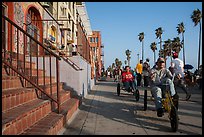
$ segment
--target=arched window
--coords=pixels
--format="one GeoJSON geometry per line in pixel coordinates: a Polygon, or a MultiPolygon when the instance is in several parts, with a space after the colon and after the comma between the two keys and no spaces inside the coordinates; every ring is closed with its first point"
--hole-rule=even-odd
{"type": "MultiPolygon", "coordinates": [[[[42,23],[42,22],[38,20],[40,20],[40,16],[39,12],[36,8],[32,7],[30,8],[29,8],[27,16],[27,25],[28,23],[27,29],[27,33],[29,34],[39,41],[40,37],[39,31],[40,27],[40,23],[42,23]]],[[[37,53],[38,51],[39,53],[39,49],[36,48],[38,48],[37,43],[29,38],[27,40],[27,50],[28,54],[36,55],[37,53]]]]}
{"type": "Polygon", "coordinates": [[[56,28],[53,26],[51,26],[50,31],[50,38],[51,42],[54,42],[55,44],[56,40],[56,28]]]}

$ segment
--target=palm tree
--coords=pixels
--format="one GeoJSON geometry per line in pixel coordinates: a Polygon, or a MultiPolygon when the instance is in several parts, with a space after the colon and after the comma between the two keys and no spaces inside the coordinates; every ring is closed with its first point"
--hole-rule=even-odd
{"type": "Polygon", "coordinates": [[[114,70],[115,68],[115,63],[112,63],[111,69],[114,70]]]}
{"type": "Polygon", "coordinates": [[[182,42],[181,42],[183,49],[183,61],[185,66],[185,57],[184,44],[184,36],[185,28],[183,23],[182,21],[179,25],[178,23],[177,30],[178,34],[182,34],[182,42]]]}
{"type": "MultiPolygon", "coordinates": [[[[171,61],[172,61],[172,54],[171,56],[172,50],[172,42],[169,38],[168,40],[164,41],[163,48],[163,57],[166,59],[167,56],[170,56],[171,57],[171,61]]],[[[166,64],[166,60],[165,61],[165,66],[166,64]]]]}
{"type": "Polygon", "coordinates": [[[172,49],[173,51],[178,53],[178,55],[181,50],[182,46],[182,45],[180,41],[180,39],[181,38],[177,37],[173,39],[172,42],[172,49]]]}
{"type": "Polygon", "coordinates": [[[139,35],[139,41],[142,42],[142,62],[144,59],[144,32],[140,32],[142,33],[139,33],[138,37],[139,35]]]}
{"type": "Polygon", "coordinates": [[[156,32],[155,31],[156,37],[157,38],[161,39],[160,40],[160,51],[162,48],[162,38],[161,37],[163,33],[162,27],[160,27],[155,30],[156,32]]]}
{"type": "Polygon", "coordinates": [[[127,64],[127,60],[124,61],[125,65],[127,64]]]}
{"type": "Polygon", "coordinates": [[[121,68],[122,64],[122,61],[119,61],[118,63],[118,67],[121,68]]]}
{"type": "Polygon", "coordinates": [[[116,67],[120,66],[119,65],[119,59],[117,57],[115,60],[116,67]]]}
{"type": "Polygon", "coordinates": [[[129,67],[130,65],[130,61],[131,55],[130,57],[131,53],[131,52],[128,48],[125,52],[127,57],[128,65],[129,67]]]}
{"type": "Polygon", "coordinates": [[[198,69],[199,71],[200,61],[200,55],[201,41],[201,22],[202,14],[200,10],[199,9],[195,9],[197,10],[194,10],[191,16],[192,21],[194,22],[194,26],[197,26],[198,22],[200,26],[199,37],[199,42],[198,57],[198,69]]]}
{"type": "Polygon", "coordinates": [[[150,47],[154,53],[154,64],[156,61],[156,56],[155,52],[157,49],[157,48],[156,44],[157,46],[156,42],[152,42],[154,43],[151,43],[150,47]]]}

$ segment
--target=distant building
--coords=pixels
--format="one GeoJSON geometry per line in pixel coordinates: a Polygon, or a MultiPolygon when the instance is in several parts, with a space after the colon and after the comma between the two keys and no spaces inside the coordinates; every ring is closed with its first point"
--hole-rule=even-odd
{"type": "Polygon", "coordinates": [[[101,75],[102,70],[104,67],[103,63],[104,65],[103,59],[102,57],[104,56],[103,49],[104,46],[102,45],[101,36],[101,32],[99,31],[92,31],[92,35],[90,37],[89,35],[89,40],[91,51],[90,49],[91,59],[91,63],[92,73],[92,77],[96,77],[97,78],[101,76],[101,75]]]}

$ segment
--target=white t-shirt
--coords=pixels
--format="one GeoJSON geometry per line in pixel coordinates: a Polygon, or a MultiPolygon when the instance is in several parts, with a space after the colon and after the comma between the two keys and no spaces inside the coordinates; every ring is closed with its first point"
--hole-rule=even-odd
{"type": "Polygon", "coordinates": [[[180,74],[181,74],[182,77],[184,77],[184,65],[183,61],[178,58],[174,59],[173,59],[171,63],[171,67],[175,69],[174,70],[175,75],[180,74]]]}

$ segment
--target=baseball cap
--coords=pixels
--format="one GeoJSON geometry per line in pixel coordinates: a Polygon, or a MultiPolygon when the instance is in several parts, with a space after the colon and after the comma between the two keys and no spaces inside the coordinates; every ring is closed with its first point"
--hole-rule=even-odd
{"type": "Polygon", "coordinates": [[[178,58],[178,53],[174,52],[173,54],[173,58],[178,58]]]}
{"type": "Polygon", "coordinates": [[[160,57],[159,57],[157,61],[158,62],[165,62],[164,58],[160,57]]]}

